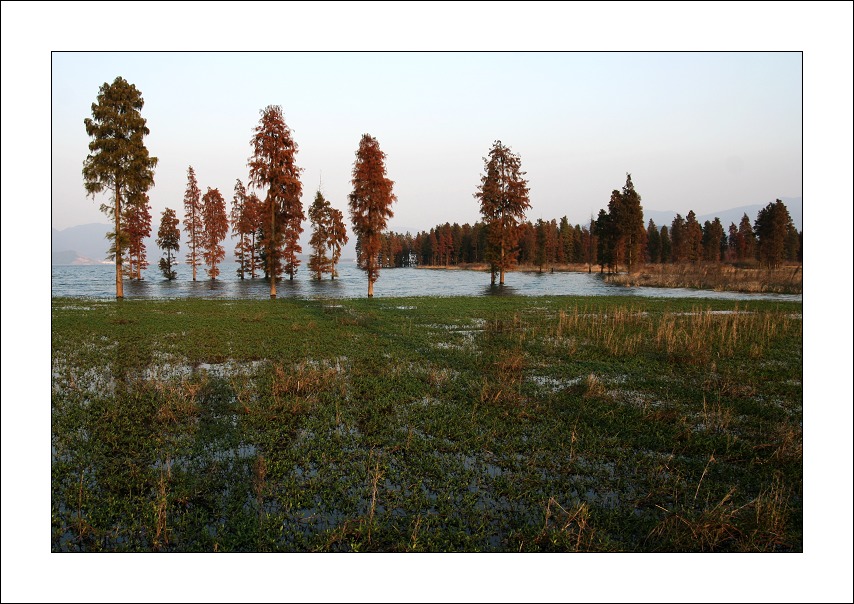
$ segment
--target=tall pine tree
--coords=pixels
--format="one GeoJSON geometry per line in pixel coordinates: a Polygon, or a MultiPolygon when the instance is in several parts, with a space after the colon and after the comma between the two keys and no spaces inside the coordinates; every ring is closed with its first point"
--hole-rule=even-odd
{"type": "Polygon", "coordinates": [[[187,245],[188,249],[187,258],[188,263],[192,268],[192,280],[197,281],[197,267],[201,265],[201,244],[204,233],[204,225],[201,204],[201,194],[193,167],[189,165],[187,175],[188,179],[184,197],[184,227],[187,234],[187,245]]]}
{"type": "Polygon", "coordinates": [[[87,134],[91,137],[88,156],[84,161],[82,172],[87,195],[93,196],[106,190],[113,191],[112,199],[100,206],[101,211],[113,218],[113,230],[108,236],[112,242],[109,254],[116,262],[116,299],[123,299],[123,265],[124,248],[127,238],[123,223],[123,204],[131,195],[146,193],[154,184],[154,169],[157,164],[157,158],[150,156],[143,139],[150,133],[141,112],[145,102],[136,87],[118,76],[112,84],[105,83],[100,87],[96,102],[91,105],[92,117],[83,119],[87,134]]]}

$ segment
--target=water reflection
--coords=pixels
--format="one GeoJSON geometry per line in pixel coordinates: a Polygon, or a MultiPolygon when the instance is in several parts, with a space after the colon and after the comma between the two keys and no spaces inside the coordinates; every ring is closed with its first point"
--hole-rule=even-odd
{"type": "MultiPolygon", "coordinates": [[[[606,283],[599,273],[513,272],[506,274],[506,285],[490,285],[489,271],[442,270],[438,269],[383,269],[375,286],[375,298],[425,296],[533,296],[556,295],[587,296],[605,295],[682,298],[708,298],[737,300],[764,299],[802,301],[802,295],[768,294],[754,294],[673,288],[630,287],[606,283]]],[[[144,281],[124,281],[125,298],[269,298],[270,282],[262,278],[240,279],[236,274],[236,265],[223,265],[220,279],[193,279],[189,266],[178,265],[178,279],[170,281],[163,279],[158,270],[150,267],[144,274],[144,281]]],[[[301,269],[294,280],[285,279],[277,283],[277,298],[364,298],[368,292],[366,275],[351,262],[339,266],[339,278],[317,281],[301,269]]],[[[91,266],[52,266],[52,297],[115,298],[115,268],[109,265],[91,266]]]]}

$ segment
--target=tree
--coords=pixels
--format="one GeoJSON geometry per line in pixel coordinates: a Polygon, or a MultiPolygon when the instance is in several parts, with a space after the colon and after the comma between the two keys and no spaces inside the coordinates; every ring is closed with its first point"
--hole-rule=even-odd
{"type": "Polygon", "coordinates": [[[702,235],[702,228],[697,220],[694,211],[690,210],[686,217],[685,224],[686,247],[687,257],[689,261],[695,264],[701,260],[703,256],[702,235]]]}
{"type": "Polygon", "coordinates": [[[116,298],[123,299],[123,272],[122,267],[123,247],[126,237],[122,222],[123,201],[132,194],[145,193],[154,185],[154,171],[158,158],[150,156],[142,139],[150,133],[141,112],[145,102],[138,90],[121,77],[117,77],[112,84],[105,83],[100,87],[96,102],[91,105],[92,117],[83,119],[86,131],[92,139],[89,143],[89,153],[83,164],[82,174],[87,195],[94,199],[96,194],[109,190],[113,192],[113,201],[101,204],[100,210],[113,218],[113,230],[107,237],[113,241],[108,255],[116,262],[116,298]]]}
{"type": "Polygon", "coordinates": [[[241,280],[245,278],[246,274],[251,272],[250,264],[252,255],[251,244],[256,225],[255,225],[252,214],[253,209],[249,202],[245,187],[239,178],[235,182],[233,201],[230,218],[232,227],[232,237],[238,237],[238,241],[235,247],[235,258],[238,264],[237,273],[241,280]]]}
{"type": "Polygon", "coordinates": [[[216,279],[220,272],[218,266],[224,257],[225,253],[224,247],[221,243],[228,233],[229,227],[224,199],[218,189],[209,187],[202,199],[202,215],[204,227],[201,243],[204,259],[207,266],[206,272],[211,279],[216,279]]]}
{"type": "Polygon", "coordinates": [[[671,226],[670,234],[671,244],[671,260],[675,263],[685,261],[688,257],[688,243],[685,219],[678,213],[673,220],[671,226]]]}
{"type": "Polygon", "coordinates": [[[720,219],[716,217],[713,221],[705,221],[702,230],[702,237],[703,259],[712,262],[719,262],[721,259],[722,242],[725,241],[725,233],[720,219]]]}
{"type": "Polygon", "coordinates": [[[318,190],[314,201],[309,209],[309,217],[312,227],[312,234],[309,242],[312,250],[309,260],[308,268],[315,276],[316,280],[321,280],[323,273],[331,271],[331,260],[325,255],[330,235],[331,225],[330,204],[318,190]]]}
{"type": "Polygon", "coordinates": [[[737,258],[740,262],[749,259],[756,259],[756,237],[748,215],[744,213],[738,228],[738,237],[736,249],[737,258]]]}
{"type": "Polygon", "coordinates": [[[147,193],[142,191],[134,191],[129,195],[122,210],[126,243],[124,247],[127,258],[125,271],[128,277],[142,280],[142,273],[148,266],[144,239],[151,235],[151,218],[149,197],[147,193]]]}
{"type": "MultiPolygon", "coordinates": [[[[615,234],[616,230],[613,225],[613,216],[601,208],[595,222],[591,224],[591,232],[595,235],[597,242],[596,255],[600,268],[600,272],[604,272],[606,266],[610,274],[616,263],[615,256],[616,239],[615,234]]],[[[619,191],[612,191],[612,198],[619,195],[619,191]]]]}
{"type": "Polygon", "coordinates": [[[330,207],[330,226],[327,243],[332,255],[330,260],[331,268],[330,274],[333,281],[337,273],[335,268],[339,261],[341,256],[342,248],[349,240],[344,222],[343,214],[340,210],[330,207]]]}
{"type": "Polygon", "coordinates": [[[774,203],[770,203],[759,211],[754,225],[754,229],[757,239],[758,254],[760,262],[773,269],[779,267],[785,257],[786,245],[790,232],[794,230],[791,218],[785,204],[778,198],[774,203]]]}
{"type": "Polygon", "coordinates": [[[253,154],[248,161],[250,176],[249,182],[254,187],[268,190],[263,205],[263,244],[265,248],[267,272],[271,282],[270,298],[276,298],[276,280],[286,268],[293,280],[299,261],[295,255],[302,251],[297,241],[302,230],[301,223],[304,219],[301,202],[302,186],[300,179],[301,169],[294,163],[298,148],[286,123],[280,106],[270,105],[261,111],[261,117],[251,140],[253,154]],[[284,259],[288,263],[286,267],[281,266],[284,259]]]}
{"type": "Polygon", "coordinates": [[[647,254],[650,263],[657,263],[661,262],[661,236],[659,231],[653,220],[650,218],[647,229],[647,254]]]}
{"type": "Polygon", "coordinates": [[[189,165],[187,174],[188,180],[183,202],[185,211],[184,222],[184,227],[187,233],[187,243],[188,251],[187,260],[192,269],[192,279],[196,282],[197,274],[197,268],[201,263],[199,250],[204,230],[201,207],[201,194],[193,167],[189,165]]]}
{"type": "Polygon", "coordinates": [[[646,243],[646,232],[643,221],[643,212],[641,204],[641,198],[634,188],[631,178],[631,174],[627,173],[626,182],[619,197],[620,202],[618,206],[614,221],[618,239],[618,248],[627,268],[628,272],[632,272],[637,266],[643,263],[644,254],[643,250],[646,243]]]}
{"type": "Polygon", "coordinates": [[[392,191],[393,183],[386,175],[385,161],[386,155],[380,148],[377,140],[368,134],[364,134],[361,139],[352,171],[353,192],[349,196],[349,206],[353,230],[357,237],[358,259],[359,267],[366,271],[368,279],[368,297],[373,297],[373,285],[379,275],[379,256],[381,248],[381,235],[393,213],[391,206],[396,199],[392,191]]]}
{"type": "Polygon", "coordinates": [[[666,225],[661,227],[660,233],[661,249],[661,262],[666,263],[671,260],[672,248],[673,247],[667,226],[666,225]]]}
{"type": "Polygon", "coordinates": [[[570,225],[567,216],[560,218],[559,231],[558,262],[562,264],[570,264],[573,260],[574,230],[570,225]]]}
{"type": "Polygon", "coordinates": [[[257,271],[261,270],[265,266],[261,256],[260,249],[262,239],[259,235],[261,232],[263,217],[263,203],[254,191],[247,194],[245,213],[248,218],[248,222],[252,225],[249,236],[249,260],[248,265],[250,273],[250,277],[254,280],[257,271]]]}
{"type": "Polygon", "coordinates": [[[180,237],[179,220],[176,215],[174,210],[166,208],[163,213],[158,231],[157,244],[165,253],[165,257],[161,258],[159,262],[159,267],[165,278],[171,280],[176,278],[177,274],[173,267],[176,263],[176,258],[180,245],[180,237]]]}
{"type": "Polygon", "coordinates": [[[491,283],[495,284],[495,271],[500,273],[500,285],[505,285],[505,272],[515,264],[518,251],[519,227],[525,218],[525,211],[531,207],[529,202],[527,181],[523,177],[526,173],[521,170],[521,158],[496,139],[487,159],[483,157],[485,168],[478,190],[474,195],[480,202],[480,210],[486,224],[488,245],[487,257],[491,265],[491,283]]]}

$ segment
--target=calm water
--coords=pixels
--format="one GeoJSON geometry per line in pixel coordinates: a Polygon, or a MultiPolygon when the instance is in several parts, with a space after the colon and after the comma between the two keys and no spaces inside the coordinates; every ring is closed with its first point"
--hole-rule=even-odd
{"type": "MultiPolygon", "coordinates": [[[[614,295],[658,297],[737,299],[769,299],[802,301],[802,295],[764,294],[747,294],[676,288],[627,287],[605,283],[598,273],[559,273],[513,272],[507,274],[505,287],[491,287],[489,273],[460,270],[402,269],[383,269],[374,288],[375,297],[512,295],[534,296],[557,295],[589,296],[594,295],[614,295]]],[[[227,263],[221,266],[222,275],[215,281],[206,278],[203,269],[197,273],[198,280],[193,283],[191,270],[185,265],[177,266],[178,278],[172,281],[165,280],[156,268],[149,267],[141,282],[124,280],[124,298],[269,298],[269,283],[263,279],[241,280],[236,276],[236,264],[227,263]]],[[[277,297],[314,298],[366,298],[367,284],[366,275],[352,263],[343,263],[339,268],[340,278],[333,281],[327,278],[320,282],[311,279],[302,266],[294,281],[284,280],[277,284],[277,297]]],[[[91,266],[52,266],[52,297],[115,298],[115,267],[110,265],[91,266]]]]}

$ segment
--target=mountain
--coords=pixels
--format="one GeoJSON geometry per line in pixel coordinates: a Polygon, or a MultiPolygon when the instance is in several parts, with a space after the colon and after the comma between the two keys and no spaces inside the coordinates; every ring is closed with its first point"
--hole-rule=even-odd
{"type": "MultiPolygon", "coordinates": [[[[696,216],[701,226],[707,221],[713,221],[717,216],[720,220],[726,233],[731,223],[738,225],[745,213],[750,218],[751,226],[755,222],[758,212],[769,204],[765,203],[748,205],[696,216]]],[[[644,224],[648,227],[649,219],[653,220],[657,227],[666,226],[670,227],[677,213],[676,211],[661,211],[644,209],[644,224]]],[[[780,200],[786,205],[796,230],[802,231],[802,217],[803,203],[801,197],[792,198],[784,197],[780,200]]],[[[678,212],[684,219],[691,208],[678,212]]]]}
{"type": "MultiPolygon", "coordinates": [[[[60,230],[52,229],[52,242],[51,265],[88,265],[104,263],[110,244],[105,235],[112,230],[112,225],[100,223],[91,223],[60,230]]],[[[149,265],[155,265],[161,256],[161,252],[156,243],[156,236],[144,239],[149,265]]],[[[309,241],[311,233],[309,224],[305,224],[305,230],[300,239],[303,251],[304,267],[311,252],[309,241]]],[[[229,236],[223,242],[226,252],[223,262],[227,263],[234,262],[234,248],[237,241],[229,236]]],[[[350,242],[344,247],[342,259],[355,258],[355,240],[350,233],[350,242]]],[[[178,257],[182,263],[185,259],[186,250],[183,239],[187,235],[182,231],[181,247],[178,257]]],[[[152,231],[156,232],[153,226],[152,231]]]]}
{"type": "Polygon", "coordinates": [[[93,223],[68,228],[62,230],[52,229],[52,264],[100,264],[107,256],[109,245],[106,235],[112,228],[107,224],[93,223]]]}

